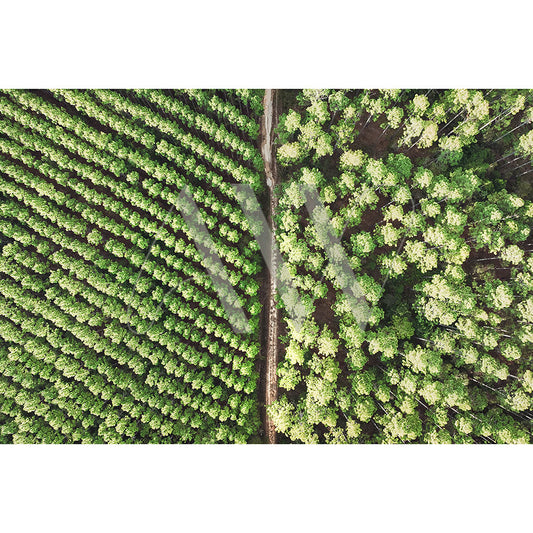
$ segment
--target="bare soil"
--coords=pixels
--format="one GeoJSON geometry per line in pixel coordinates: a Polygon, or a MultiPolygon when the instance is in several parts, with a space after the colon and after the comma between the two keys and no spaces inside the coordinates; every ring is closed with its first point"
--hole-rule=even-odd
{"type": "MultiPolygon", "coordinates": [[[[268,289],[264,295],[263,306],[265,319],[263,323],[265,330],[265,354],[266,360],[262,366],[261,379],[261,387],[264,392],[264,403],[262,415],[264,426],[264,433],[268,444],[275,444],[277,440],[277,434],[273,423],[266,411],[267,406],[271,405],[277,398],[278,393],[277,376],[276,372],[279,358],[279,329],[280,313],[276,305],[277,280],[274,274],[276,267],[273,253],[273,259],[271,267],[271,271],[265,279],[268,284],[268,289]]],[[[275,188],[278,183],[272,133],[277,121],[277,90],[266,89],[264,99],[264,115],[261,121],[261,150],[265,167],[266,181],[269,192],[269,211],[267,216],[272,232],[272,238],[274,241],[276,232],[275,221],[275,214],[278,202],[275,193],[275,188]]]]}

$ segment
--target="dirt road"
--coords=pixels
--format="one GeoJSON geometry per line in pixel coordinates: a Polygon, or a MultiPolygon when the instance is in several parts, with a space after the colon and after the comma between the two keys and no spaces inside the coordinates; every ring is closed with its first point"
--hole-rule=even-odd
{"type": "MultiPolygon", "coordinates": [[[[273,145],[273,132],[277,119],[276,90],[266,88],[264,99],[264,114],[262,122],[262,137],[261,151],[265,165],[266,180],[270,195],[268,219],[272,230],[272,243],[271,250],[273,250],[276,229],[274,215],[277,209],[277,200],[274,189],[277,184],[276,162],[273,145]]],[[[266,358],[265,371],[266,375],[265,396],[265,406],[269,405],[276,400],[278,391],[276,369],[277,369],[279,348],[278,343],[278,333],[280,314],[275,304],[277,288],[277,278],[273,273],[277,267],[274,254],[272,254],[272,266],[269,278],[269,290],[267,315],[266,358]]],[[[276,431],[271,419],[266,414],[265,419],[265,433],[269,444],[276,444],[276,431]]]]}

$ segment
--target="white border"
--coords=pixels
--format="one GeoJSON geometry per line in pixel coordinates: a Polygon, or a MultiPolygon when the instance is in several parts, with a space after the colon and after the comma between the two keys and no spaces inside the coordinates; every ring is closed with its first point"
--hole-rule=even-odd
{"type": "Polygon", "coordinates": [[[529,521],[530,498],[529,481],[533,473],[530,446],[431,446],[417,445],[395,446],[371,445],[345,446],[252,445],[232,446],[97,445],[91,446],[4,446],[0,500],[2,504],[2,531],[31,532],[110,532],[221,531],[236,532],[289,531],[308,532],[367,531],[501,531],[517,531],[529,521]]]}
{"type": "Polygon", "coordinates": [[[514,0],[495,5],[478,0],[449,0],[435,4],[424,0],[364,2],[337,0],[325,2],[278,0],[256,3],[245,0],[203,0],[191,2],[154,0],[150,2],[97,0],[81,3],[54,0],[46,1],[22,1],[3,3],[1,10],[0,46],[2,51],[0,88],[93,87],[269,87],[290,88],[313,87],[360,87],[442,88],[462,86],[479,88],[532,87],[530,23],[533,5],[514,0]]]}
{"type": "MultiPolygon", "coordinates": [[[[511,0],[495,5],[477,0],[430,3],[426,1],[324,2],[277,0],[254,4],[250,1],[148,2],[96,0],[80,3],[23,1],[2,4],[0,87],[422,87],[533,87],[530,34],[531,6],[511,0]]],[[[1,474],[2,531],[104,532],[223,531],[430,531],[517,531],[522,524],[529,524],[530,488],[533,461],[530,446],[275,446],[136,446],[0,446],[1,474]]]]}

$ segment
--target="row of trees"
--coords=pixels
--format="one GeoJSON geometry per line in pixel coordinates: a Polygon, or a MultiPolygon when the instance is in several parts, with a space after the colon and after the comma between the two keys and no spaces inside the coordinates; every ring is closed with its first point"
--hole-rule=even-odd
{"type": "MultiPolygon", "coordinates": [[[[245,163],[251,162],[256,169],[260,171],[264,168],[261,155],[255,143],[244,141],[236,134],[228,131],[225,127],[213,119],[192,109],[186,104],[176,98],[166,94],[162,91],[150,90],[135,90],[134,94],[144,99],[148,104],[157,106],[166,115],[177,119],[188,127],[203,133],[210,142],[218,143],[223,147],[229,149],[245,163]]],[[[238,120],[241,117],[257,128],[257,123],[253,123],[250,119],[240,113],[236,116],[236,110],[232,113],[228,109],[230,122],[245,126],[246,122],[238,120]]],[[[222,103],[216,102],[215,110],[220,107],[222,103]]],[[[97,98],[100,91],[93,91],[97,98]]],[[[227,108],[226,103],[221,111],[227,108]]],[[[199,102],[204,104],[208,102],[199,102]]]]}
{"type": "MultiPolygon", "coordinates": [[[[127,114],[128,120],[121,119],[126,123],[132,120],[138,120],[143,124],[143,128],[152,128],[172,139],[171,144],[184,148],[196,157],[202,160],[230,176],[237,181],[250,184],[255,187],[260,187],[260,177],[257,171],[246,168],[237,163],[214,146],[205,142],[194,135],[186,132],[177,123],[162,116],[148,107],[138,104],[114,91],[98,90],[96,94],[98,100],[117,112],[127,114]]],[[[119,116],[108,111],[98,115],[99,119],[111,126],[120,120],[119,116]]],[[[126,136],[130,136],[127,128],[123,131],[118,130],[126,136]]],[[[75,99],[75,93],[69,92],[67,97],[75,99]]]]}
{"type": "MultiPolygon", "coordinates": [[[[36,279],[24,266],[27,256],[15,256],[16,264],[3,260],[0,268],[22,286],[45,293],[33,297],[25,291],[16,292],[20,285],[4,285],[5,293],[14,299],[18,293],[24,299],[15,301],[23,309],[44,309],[43,316],[56,326],[73,335],[85,346],[97,352],[104,353],[136,374],[142,375],[149,371],[153,371],[154,365],[170,365],[171,373],[164,371],[166,381],[162,378],[156,382],[159,392],[163,392],[163,384],[173,387],[177,378],[203,385],[205,393],[213,392],[213,384],[207,384],[205,370],[196,376],[194,370],[186,372],[187,378],[183,377],[184,367],[176,369],[172,366],[172,356],[190,364],[193,369],[198,366],[208,368],[219,361],[231,365],[232,371],[213,371],[213,376],[217,376],[225,388],[232,386],[237,392],[243,390],[250,394],[255,388],[256,375],[252,370],[253,361],[236,358],[233,353],[209,339],[205,339],[205,334],[194,335],[194,324],[180,323],[181,328],[172,328],[169,322],[157,323],[155,328],[149,328],[146,299],[139,299],[139,310],[132,304],[128,313],[123,302],[110,298],[102,299],[102,295],[75,280],[72,270],[83,280],[84,262],[75,263],[67,256],[53,258],[64,267],[66,271],[52,270],[55,264],[46,265],[50,277],[43,287],[42,275],[36,279]],[[139,342],[139,336],[126,330],[124,326],[129,323],[135,324],[141,332],[146,331],[149,341],[139,342]],[[187,341],[201,343],[201,349],[209,351],[210,355],[194,350],[187,341]],[[182,335],[177,339],[170,333],[173,329],[182,335]],[[103,326],[103,336],[94,329],[103,326]],[[187,339],[180,343],[179,338],[187,339]],[[237,371],[242,377],[238,378],[237,371]]],[[[183,305],[172,306],[171,310],[183,319],[191,317],[191,311],[183,314],[183,305]]],[[[122,384],[130,379],[130,371],[123,375],[122,384]]],[[[43,271],[42,260],[33,262],[42,266],[38,269],[43,271]]],[[[253,349],[249,346],[249,356],[253,358],[253,349]]],[[[34,325],[32,332],[38,333],[34,325]]],[[[109,363],[110,370],[115,365],[109,363]]],[[[224,341],[230,342],[225,335],[224,341]]],[[[170,392],[176,394],[171,387],[170,392]]]]}
{"type": "MultiPolygon", "coordinates": [[[[256,149],[209,120],[202,121],[211,145],[180,132],[171,119],[132,102],[136,113],[147,121],[142,125],[106,107],[98,97],[115,101],[112,92],[95,93],[58,91],[56,100],[25,91],[6,91],[0,98],[0,159],[2,204],[0,273],[2,357],[0,414],[7,419],[1,442],[246,442],[259,428],[256,394],[259,314],[258,285],[254,278],[259,269],[259,258],[243,214],[234,207],[234,194],[225,174],[235,172],[235,179],[259,179],[247,168],[229,162],[221,149],[227,141],[251,157],[256,149]],[[250,318],[251,332],[244,334],[234,333],[184,220],[175,206],[182,186],[188,185],[237,293],[250,318]],[[200,165],[197,147],[224,168],[221,173],[200,165]],[[165,142],[168,163],[161,163],[157,148],[165,142]],[[58,101],[79,107],[78,116],[58,101]],[[97,120],[104,126],[105,133],[93,126],[97,120]]],[[[142,97],[157,104],[160,92],[142,97]]],[[[172,106],[167,99],[156,105],[172,106]]],[[[117,105],[126,101],[120,94],[117,105]]]]}
{"type": "MultiPolygon", "coordinates": [[[[0,143],[0,149],[30,166],[41,171],[47,178],[55,180],[59,184],[66,184],[85,200],[86,204],[79,203],[73,195],[59,191],[49,182],[4,159],[2,164],[5,172],[10,175],[18,182],[36,190],[39,195],[50,198],[53,203],[47,203],[41,199],[35,200],[46,211],[55,212],[59,218],[68,220],[67,229],[79,235],[86,236],[89,244],[98,245],[103,242],[103,235],[110,235],[103,247],[113,247],[120,257],[129,256],[137,268],[143,264],[147,251],[153,256],[159,256],[170,267],[181,269],[188,260],[199,262],[201,259],[193,243],[187,241],[186,226],[179,215],[169,220],[169,212],[165,213],[162,208],[150,211],[156,213],[162,225],[168,222],[167,229],[162,226],[158,227],[148,216],[142,218],[137,210],[133,210],[130,203],[115,200],[91,188],[71,174],[59,171],[43,158],[37,158],[19,145],[3,139],[0,143]],[[120,216],[116,215],[112,218],[101,214],[98,208],[102,205],[110,210],[120,212],[120,216]],[[143,236],[137,232],[131,222],[135,222],[147,235],[143,236]],[[150,246],[149,236],[153,244],[154,239],[163,240],[163,245],[150,246]],[[130,241],[133,246],[126,247],[115,239],[130,241]],[[69,216],[73,211],[79,213],[82,220],[69,216]],[[89,224],[94,225],[92,231],[88,230],[89,224]],[[119,217],[120,223],[114,219],[119,217]],[[176,234],[182,235],[176,239],[176,234]]],[[[254,274],[259,267],[252,261],[244,259],[235,253],[234,245],[228,246],[228,240],[224,241],[215,235],[214,241],[221,256],[247,274],[254,274]]],[[[236,284],[246,294],[251,295],[258,289],[255,280],[245,279],[236,272],[231,272],[236,284]]],[[[201,282],[204,290],[211,289],[211,281],[205,273],[201,282]]],[[[218,229],[222,234],[227,227],[229,233],[237,230],[230,230],[227,225],[221,224],[218,229]]],[[[33,143],[30,147],[44,149],[39,143],[33,143]]],[[[138,198],[132,194],[132,202],[134,207],[138,198]]],[[[103,183],[104,179],[98,179],[95,185],[103,183]]],[[[209,222],[213,215],[204,215],[209,222]]],[[[130,278],[135,271],[130,271],[130,278]]]]}
{"type": "MultiPolygon", "coordinates": [[[[172,96],[179,98],[188,98],[195,107],[195,111],[199,111],[205,113],[214,114],[219,122],[228,124],[229,127],[239,135],[249,138],[256,141],[259,134],[259,126],[258,119],[263,115],[262,96],[262,92],[258,93],[253,99],[253,112],[257,116],[251,117],[243,108],[242,104],[246,105],[249,101],[248,97],[238,101],[238,107],[217,95],[215,91],[192,89],[185,90],[174,90],[172,96]]],[[[225,91],[226,95],[231,99],[231,91],[225,91]]],[[[143,90],[141,94],[146,94],[143,90]]]]}
{"type": "Polygon", "coordinates": [[[249,109],[250,109],[253,115],[256,119],[260,119],[263,114],[263,100],[264,90],[260,89],[234,89],[222,91],[229,96],[230,101],[236,101],[241,108],[241,102],[249,109]]]}

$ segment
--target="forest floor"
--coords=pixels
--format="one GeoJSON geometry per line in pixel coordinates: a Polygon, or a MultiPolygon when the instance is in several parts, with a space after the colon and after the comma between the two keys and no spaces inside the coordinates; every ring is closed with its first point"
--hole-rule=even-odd
{"type": "MultiPolygon", "coordinates": [[[[273,422],[266,413],[266,407],[274,402],[277,398],[278,391],[277,378],[277,367],[279,356],[279,328],[280,312],[276,305],[277,280],[274,273],[277,266],[275,262],[275,254],[271,254],[272,264],[266,277],[268,288],[264,293],[265,300],[263,302],[265,320],[263,324],[266,330],[265,363],[262,367],[262,390],[264,390],[264,403],[262,416],[264,424],[264,432],[267,442],[271,444],[276,443],[277,435],[273,422]]],[[[264,99],[264,114],[261,124],[261,151],[265,166],[266,181],[269,192],[269,208],[267,218],[271,228],[273,242],[276,230],[274,216],[277,209],[277,201],[275,188],[278,183],[278,179],[272,134],[277,122],[277,90],[266,89],[264,99]]],[[[272,242],[272,251],[276,243],[272,242]]]]}

